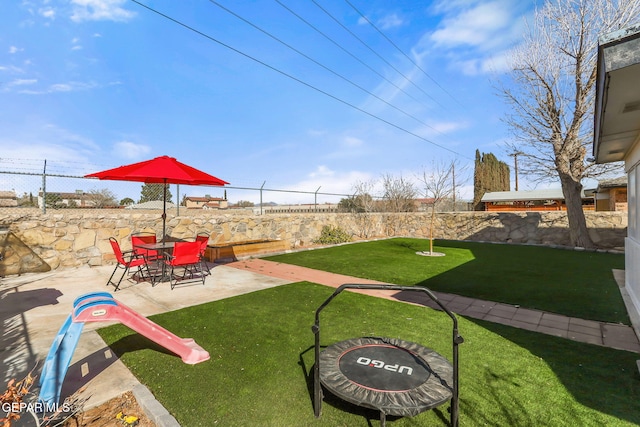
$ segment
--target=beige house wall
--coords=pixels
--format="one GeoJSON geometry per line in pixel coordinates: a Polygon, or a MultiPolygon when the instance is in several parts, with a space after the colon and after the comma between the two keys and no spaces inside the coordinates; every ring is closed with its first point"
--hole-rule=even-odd
{"type": "MultiPolygon", "coordinates": [[[[628,212],[624,213],[628,215],[628,234],[625,240],[625,289],[635,310],[628,310],[633,319],[640,319],[640,262],[637,261],[640,259],[640,141],[637,141],[625,158],[625,168],[627,172],[628,182],[628,212]]],[[[639,327],[634,323],[637,329],[639,327]]]]}

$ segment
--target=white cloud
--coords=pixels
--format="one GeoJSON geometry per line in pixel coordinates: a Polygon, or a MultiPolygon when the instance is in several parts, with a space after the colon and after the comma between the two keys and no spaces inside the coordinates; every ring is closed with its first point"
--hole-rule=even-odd
{"type": "Polygon", "coordinates": [[[456,67],[460,69],[464,73],[462,74],[473,76],[483,74],[499,74],[507,71],[510,69],[508,51],[503,51],[494,56],[482,58],[475,58],[461,61],[456,63],[456,67]]]}
{"type": "Polygon", "coordinates": [[[508,2],[498,0],[492,2],[481,4],[469,9],[463,10],[456,14],[445,17],[440,28],[431,34],[430,39],[438,46],[450,47],[465,46],[472,46],[479,47],[504,43],[504,35],[514,18],[508,2]]]}
{"type": "Polygon", "coordinates": [[[38,80],[36,79],[17,79],[9,83],[9,85],[14,86],[21,86],[34,84],[38,82],[38,80]]]}
{"type": "Polygon", "coordinates": [[[522,37],[526,17],[531,11],[527,9],[530,5],[516,0],[493,0],[486,2],[478,1],[452,0],[437,3],[430,9],[434,14],[443,16],[441,22],[435,31],[425,34],[415,48],[417,56],[424,56],[435,48],[447,54],[451,67],[460,70],[467,75],[499,73],[507,70],[507,51],[522,37]]]}
{"type": "Polygon", "coordinates": [[[447,122],[442,121],[440,122],[430,123],[431,129],[441,134],[447,134],[466,128],[468,125],[462,122],[455,122],[451,121],[447,122]]]}
{"type": "Polygon", "coordinates": [[[346,146],[353,147],[362,146],[365,142],[361,139],[354,137],[346,136],[343,141],[346,146]]]}
{"type": "Polygon", "coordinates": [[[94,150],[98,148],[97,146],[91,139],[73,132],[67,129],[61,128],[56,125],[50,124],[46,124],[43,128],[47,133],[50,139],[60,141],[64,143],[70,144],[74,144],[78,148],[85,148],[89,149],[94,150]]]}
{"type": "Polygon", "coordinates": [[[74,90],[74,88],[81,87],[81,84],[75,83],[58,83],[60,84],[56,84],[50,85],[48,91],[51,92],[70,92],[74,90]]]}
{"type": "Polygon", "coordinates": [[[15,54],[15,53],[23,51],[24,49],[16,47],[17,46],[10,46],[8,52],[11,54],[15,54]]]}
{"type": "MultiPolygon", "coordinates": [[[[384,30],[404,25],[405,21],[395,13],[390,13],[376,20],[377,26],[384,30]]],[[[372,18],[361,16],[357,21],[359,25],[367,25],[375,20],[372,18]]]]}
{"type": "Polygon", "coordinates": [[[327,131],[326,130],[314,129],[309,129],[307,132],[307,134],[311,137],[315,137],[313,138],[325,136],[327,133],[327,131]]]}
{"type": "MultiPolygon", "coordinates": [[[[337,203],[343,196],[326,195],[321,193],[327,193],[345,195],[349,195],[353,193],[353,185],[357,182],[367,182],[373,178],[369,173],[358,171],[338,171],[332,170],[322,164],[307,174],[307,178],[293,184],[285,186],[274,185],[273,188],[278,188],[291,191],[292,192],[271,192],[265,191],[263,197],[264,202],[273,202],[281,204],[313,204],[316,200],[313,194],[318,190],[317,201],[319,204],[326,203],[337,203]]],[[[254,191],[240,197],[249,200],[259,204],[259,195],[254,191]]]]}
{"type": "Polygon", "coordinates": [[[15,74],[19,74],[23,73],[23,70],[19,68],[12,65],[10,66],[6,66],[0,65],[0,71],[5,71],[10,72],[15,74]]]}
{"type": "Polygon", "coordinates": [[[317,169],[309,174],[309,177],[313,178],[320,177],[326,177],[334,175],[334,171],[331,170],[327,167],[323,165],[317,167],[317,169]]]}
{"type": "Polygon", "coordinates": [[[16,79],[0,87],[2,92],[9,92],[14,91],[17,87],[17,91],[22,91],[24,87],[36,84],[39,81],[36,79],[16,79]]]}
{"type": "Polygon", "coordinates": [[[133,18],[137,14],[122,7],[126,2],[126,0],[71,0],[73,7],[73,11],[71,18],[74,22],[93,21],[115,21],[124,22],[133,18]]]}
{"type": "MultiPolygon", "coordinates": [[[[5,159],[45,159],[49,161],[62,161],[68,164],[77,163],[77,171],[73,165],[64,172],[71,175],[82,174],[78,170],[82,169],[91,154],[98,150],[97,146],[91,139],[56,125],[39,123],[37,119],[29,118],[27,127],[23,124],[17,125],[15,131],[7,131],[5,135],[0,135],[0,151],[5,159]]],[[[42,170],[42,164],[37,169],[42,170]]]]}
{"type": "Polygon", "coordinates": [[[425,125],[420,125],[413,129],[412,132],[428,140],[433,141],[438,145],[447,147],[454,150],[457,143],[454,143],[456,132],[469,128],[469,124],[464,118],[457,121],[444,121],[428,120],[425,125]]]}
{"type": "Polygon", "coordinates": [[[128,141],[122,141],[115,143],[112,151],[115,156],[122,158],[134,160],[138,160],[143,158],[143,157],[151,152],[151,147],[142,144],[138,144],[128,141]]]}
{"type": "MultiPolygon", "coordinates": [[[[80,91],[93,89],[99,85],[94,83],[74,82],[69,82],[67,83],[60,83],[52,84],[44,89],[17,89],[19,93],[30,95],[39,95],[55,93],[80,91]]],[[[16,81],[18,82],[22,82],[21,85],[38,83],[33,79],[29,80],[16,81]]],[[[15,83],[8,87],[9,90],[17,85],[15,83]]]]}
{"type": "Polygon", "coordinates": [[[439,0],[430,5],[433,12],[437,14],[443,14],[458,10],[466,7],[468,8],[481,2],[483,0],[439,0]]]}
{"type": "Polygon", "coordinates": [[[378,25],[384,30],[396,27],[403,26],[404,22],[397,14],[393,13],[385,16],[378,20],[378,25]]]}
{"type": "Polygon", "coordinates": [[[39,15],[40,15],[45,18],[53,20],[56,16],[56,12],[53,8],[49,7],[45,8],[40,8],[38,11],[39,15]]]}
{"type": "Polygon", "coordinates": [[[13,140],[0,140],[0,147],[3,153],[3,157],[7,159],[31,159],[35,158],[51,161],[65,161],[69,162],[80,161],[86,161],[86,157],[78,152],[74,147],[70,147],[50,142],[39,142],[32,140],[15,139],[13,140]]]}
{"type": "Polygon", "coordinates": [[[352,186],[358,181],[366,181],[372,179],[369,173],[358,171],[351,171],[339,172],[332,170],[322,164],[315,170],[308,174],[308,179],[303,180],[294,185],[296,189],[308,191],[314,191],[320,187],[320,192],[325,192],[345,194],[349,194],[353,192],[352,186]]]}
{"type": "Polygon", "coordinates": [[[72,44],[71,50],[80,50],[82,49],[82,45],[80,45],[80,39],[76,37],[71,40],[71,44],[72,44]]]}

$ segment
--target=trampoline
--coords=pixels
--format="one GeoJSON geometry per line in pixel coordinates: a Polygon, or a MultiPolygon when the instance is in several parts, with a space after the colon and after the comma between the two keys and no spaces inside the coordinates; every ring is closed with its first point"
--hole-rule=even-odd
{"type": "Polygon", "coordinates": [[[380,426],[385,426],[387,415],[398,416],[414,416],[450,401],[450,424],[454,427],[458,426],[458,345],[464,341],[458,333],[456,317],[426,288],[386,285],[370,285],[346,284],[339,287],[316,311],[315,323],[312,329],[315,335],[314,396],[315,417],[320,417],[323,397],[323,387],[339,398],[356,405],[380,411],[380,426]],[[368,289],[425,292],[453,320],[453,364],[433,350],[416,343],[394,338],[372,337],[353,338],[335,343],[320,351],[320,312],[339,294],[346,289],[368,289]]]}

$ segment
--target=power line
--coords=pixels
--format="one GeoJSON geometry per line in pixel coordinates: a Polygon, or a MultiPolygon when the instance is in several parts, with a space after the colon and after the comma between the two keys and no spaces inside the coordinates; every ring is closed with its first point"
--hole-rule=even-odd
{"type": "Polygon", "coordinates": [[[263,61],[237,49],[209,35],[186,24],[151,7],[136,0],[131,1],[148,10],[174,23],[226,48],[271,70],[303,85],[341,103],[365,114],[399,130],[426,142],[440,148],[462,157],[473,160],[469,157],[461,154],[451,149],[426,138],[365,110],[328,92],[302,80],[263,61]]]}
{"type": "Polygon", "coordinates": [[[332,19],[353,37],[357,40],[381,60],[405,79],[405,80],[416,88],[442,108],[446,108],[428,93],[423,89],[417,85],[408,77],[383,57],[376,51],[341,22],[336,18],[328,11],[319,4],[318,4],[316,0],[311,0],[315,5],[332,19]]]}
{"type": "Polygon", "coordinates": [[[222,5],[215,0],[208,0],[213,4],[259,31],[310,61],[355,87],[382,102],[390,107],[423,125],[439,133],[439,131],[417,117],[394,105],[360,85],[316,60],[262,28],[222,5]]]}
{"type": "Polygon", "coordinates": [[[457,103],[461,106],[464,106],[457,99],[442,86],[410,57],[399,47],[383,32],[361,12],[348,0],[343,0],[351,7],[371,26],[381,35],[407,59],[427,77],[435,84],[444,92],[449,96],[457,103]]]}
{"type": "Polygon", "coordinates": [[[357,61],[381,78],[412,99],[413,101],[417,102],[426,107],[427,106],[395,83],[390,80],[378,71],[348,50],[304,18],[283,3],[279,0],[275,0],[277,3],[307,25],[313,29],[332,43],[337,47],[357,61]]]}

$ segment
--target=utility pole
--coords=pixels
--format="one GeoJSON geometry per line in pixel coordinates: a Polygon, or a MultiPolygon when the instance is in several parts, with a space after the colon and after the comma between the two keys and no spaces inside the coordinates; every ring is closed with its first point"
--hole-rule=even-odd
{"type": "Polygon", "coordinates": [[[456,209],[456,190],[455,169],[455,160],[453,160],[451,165],[452,173],[452,192],[453,210],[455,213],[456,209]]]}
{"type": "Polygon", "coordinates": [[[518,191],[518,164],[517,159],[518,155],[525,154],[522,152],[517,151],[509,155],[514,157],[514,163],[515,183],[515,191],[518,191]]]}

